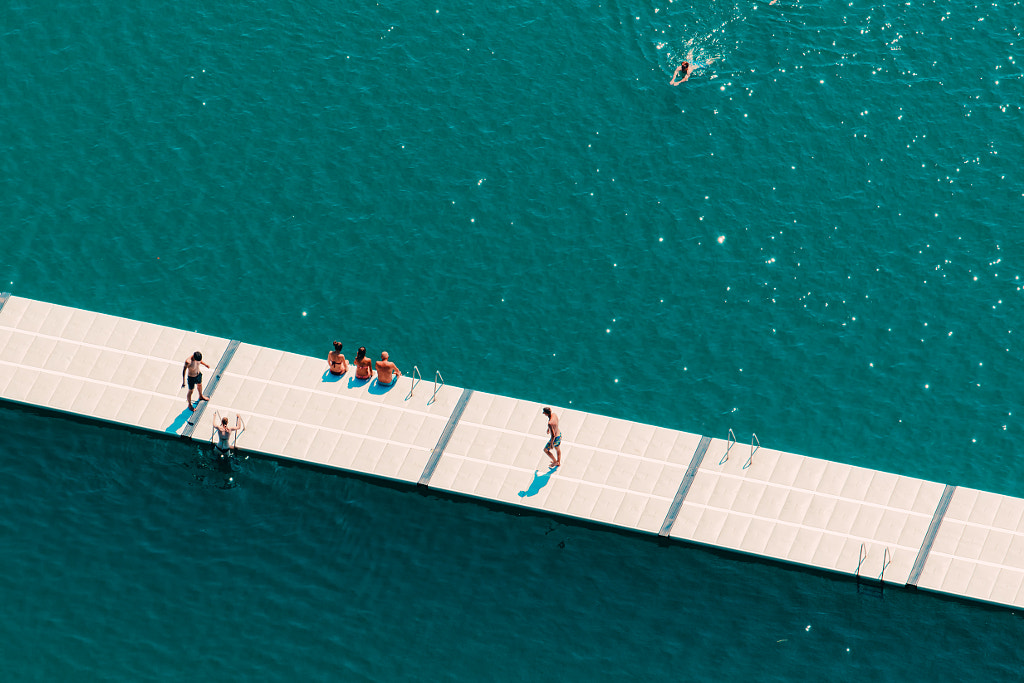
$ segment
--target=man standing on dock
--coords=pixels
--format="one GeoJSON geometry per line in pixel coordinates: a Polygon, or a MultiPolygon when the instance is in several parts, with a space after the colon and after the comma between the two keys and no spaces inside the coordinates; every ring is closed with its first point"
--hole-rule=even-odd
{"type": "Polygon", "coordinates": [[[561,453],[560,449],[561,435],[559,428],[559,421],[557,415],[548,407],[543,407],[542,412],[548,417],[547,430],[550,435],[549,441],[544,448],[545,452],[551,460],[550,468],[556,468],[560,466],[561,453]],[[557,455],[557,458],[550,452],[553,447],[557,455]]]}
{"type": "Polygon", "coordinates": [[[202,355],[200,351],[196,351],[190,357],[186,358],[183,369],[182,388],[185,388],[186,376],[187,371],[188,388],[187,401],[189,410],[194,411],[195,409],[192,403],[192,395],[194,387],[198,386],[199,392],[199,397],[197,401],[209,400],[209,398],[203,395],[202,386],[203,377],[200,366],[204,366],[209,369],[209,365],[202,361],[202,355]]]}

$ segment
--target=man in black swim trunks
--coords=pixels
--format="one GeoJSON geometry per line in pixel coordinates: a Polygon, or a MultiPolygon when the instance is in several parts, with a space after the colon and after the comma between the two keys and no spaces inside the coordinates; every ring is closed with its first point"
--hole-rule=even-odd
{"type": "Polygon", "coordinates": [[[192,403],[192,395],[194,387],[198,386],[199,392],[199,396],[198,401],[209,400],[209,397],[203,396],[202,385],[203,380],[200,366],[204,366],[209,369],[209,365],[202,361],[202,355],[200,351],[196,351],[189,357],[185,361],[183,370],[182,389],[186,384],[186,372],[187,374],[188,388],[187,399],[188,409],[193,412],[195,408],[192,403]]]}

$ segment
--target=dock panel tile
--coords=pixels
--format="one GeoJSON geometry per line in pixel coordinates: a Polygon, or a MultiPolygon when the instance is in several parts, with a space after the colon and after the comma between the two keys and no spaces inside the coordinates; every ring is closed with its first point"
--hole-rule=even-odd
{"type": "Polygon", "coordinates": [[[787,497],[787,488],[769,486],[765,488],[763,494],[758,501],[756,507],[753,512],[756,516],[770,520],[778,519],[787,497]]]}
{"type": "MultiPolygon", "coordinates": [[[[579,486],[579,482],[574,480],[558,479],[556,477],[546,489],[550,489],[545,502],[545,509],[555,513],[568,515],[570,506],[579,486]]],[[[526,496],[529,490],[529,486],[524,486],[521,492],[523,504],[530,505],[530,499],[526,496]]]]}
{"type": "Polygon", "coordinates": [[[799,527],[791,524],[775,523],[765,548],[765,553],[770,557],[784,559],[789,557],[797,540],[799,527]]]}
{"type": "Polygon", "coordinates": [[[814,491],[819,490],[819,486],[826,474],[828,462],[812,458],[802,458],[800,464],[799,469],[792,485],[795,488],[807,491],[814,491]]]}
{"type": "Polygon", "coordinates": [[[367,438],[361,444],[352,461],[352,469],[369,474],[373,474],[377,466],[383,455],[386,444],[378,440],[367,438]]]}
{"type": "Polygon", "coordinates": [[[57,387],[50,400],[49,407],[58,410],[66,412],[72,411],[72,407],[79,393],[85,384],[85,380],[79,378],[68,376],[61,376],[57,387]]]}
{"type": "Polygon", "coordinates": [[[48,360],[53,357],[58,344],[58,340],[42,336],[32,339],[21,361],[22,364],[35,368],[42,368],[47,367],[48,360]]]}
{"type": "MultiPolygon", "coordinates": [[[[715,545],[728,517],[728,512],[715,508],[707,507],[702,509],[697,522],[692,534],[692,540],[702,543],[711,545],[715,545]]],[[[680,512],[688,507],[685,500],[680,512]]],[[[678,517],[676,524],[680,523],[678,517]]]]}
{"type": "Polygon", "coordinates": [[[717,545],[732,549],[738,549],[742,547],[742,543],[753,520],[750,516],[742,514],[730,513],[726,516],[721,528],[715,541],[717,545]]]}
{"type": "Polygon", "coordinates": [[[863,505],[859,507],[855,520],[850,530],[851,534],[858,537],[871,539],[876,538],[876,534],[882,518],[882,509],[870,506],[863,505]]]}
{"type": "Polygon", "coordinates": [[[578,518],[587,519],[591,518],[593,512],[602,491],[601,487],[584,482],[580,482],[578,487],[567,511],[570,515],[578,518]]]}
{"type": "Polygon", "coordinates": [[[648,448],[653,439],[656,429],[654,426],[640,423],[631,423],[628,435],[622,446],[622,453],[635,456],[643,456],[648,448]]]}
{"type": "Polygon", "coordinates": [[[842,566],[842,558],[847,539],[845,537],[833,534],[823,534],[808,564],[819,567],[840,571],[842,566]]]}
{"type": "Polygon", "coordinates": [[[1012,568],[1002,567],[999,571],[988,599],[999,603],[1019,606],[1024,604],[1024,597],[1021,593],[1024,586],[1024,571],[1012,568]]]}
{"type": "Polygon", "coordinates": [[[766,492],[768,488],[763,482],[749,478],[741,480],[738,493],[731,507],[731,511],[747,515],[753,515],[766,492]]]}
{"type": "Polygon", "coordinates": [[[798,489],[790,489],[780,512],[779,521],[797,524],[802,523],[806,516],[814,496],[811,492],[798,489]]]}
{"type": "Polygon", "coordinates": [[[103,385],[85,382],[72,404],[71,408],[75,413],[90,415],[94,413],[102,397],[104,389],[103,385]]]}
{"type": "Polygon", "coordinates": [[[286,420],[304,422],[305,410],[312,397],[312,393],[308,389],[297,387],[283,387],[279,390],[285,394],[277,412],[274,414],[276,418],[286,420]]]}
{"type": "Polygon", "coordinates": [[[828,496],[813,496],[802,521],[806,525],[818,529],[827,529],[832,530],[832,523],[842,527],[846,525],[846,512],[840,508],[836,515],[838,503],[846,503],[853,507],[860,507],[846,501],[828,496]]]}
{"type": "Polygon", "coordinates": [[[402,465],[409,455],[410,450],[408,446],[389,442],[385,443],[379,458],[375,464],[372,474],[389,479],[397,479],[402,465]]]}
{"type": "Polygon", "coordinates": [[[671,506],[671,499],[665,499],[650,497],[647,501],[642,514],[635,528],[639,531],[651,534],[658,534],[671,506]]]}
{"type": "Polygon", "coordinates": [[[328,465],[333,454],[338,446],[341,437],[340,433],[332,430],[324,429],[317,429],[307,450],[307,458],[309,461],[317,464],[328,465]]]}
{"type": "Polygon", "coordinates": [[[738,549],[748,553],[760,555],[766,555],[766,550],[770,537],[775,525],[775,521],[761,517],[756,517],[751,519],[746,531],[738,547],[738,549]]]}
{"type": "Polygon", "coordinates": [[[592,519],[602,523],[608,524],[612,524],[626,495],[624,491],[607,488],[602,488],[591,512],[589,516],[592,519]]]}
{"type": "Polygon", "coordinates": [[[714,508],[727,511],[731,509],[740,491],[742,480],[730,477],[723,476],[718,478],[710,497],[708,505],[714,508]]]}
{"type": "Polygon", "coordinates": [[[127,389],[120,387],[107,385],[101,387],[101,394],[100,399],[97,403],[93,415],[98,419],[110,421],[116,421],[117,416],[125,402],[127,395],[127,389]]]}
{"type": "Polygon", "coordinates": [[[285,455],[290,458],[300,460],[310,460],[309,450],[319,429],[314,426],[301,425],[295,425],[287,442],[283,450],[285,455]]]}
{"type": "Polygon", "coordinates": [[[407,482],[412,483],[417,482],[425,468],[430,457],[430,451],[424,449],[410,448],[408,455],[402,463],[395,478],[407,482]]]}
{"type": "Polygon", "coordinates": [[[11,334],[2,350],[3,360],[16,365],[24,365],[24,358],[36,337],[15,329],[11,334]]]}
{"type": "Polygon", "coordinates": [[[992,521],[992,525],[996,528],[1011,531],[1024,531],[1022,527],[1022,519],[1024,519],[1024,499],[1006,496],[1000,498],[1000,504],[996,514],[992,521]]]}
{"type": "Polygon", "coordinates": [[[26,402],[39,406],[50,406],[53,397],[56,392],[60,382],[60,375],[42,372],[37,375],[33,383],[26,396],[26,402]]]}
{"type": "Polygon", "coordinates": [[[278,420],[271,420],[265,436],[260,445],[260,450],[273,455],[288,457],[285,449],[296,427],[293,423],[286,422],[278,420]]]}
{"type": "Polygon", "coordinates": [[[578,449],[580,456],[584,453],[588,453],[589,457],[587,462],[586,469],[582,478],[588,483],[598,485],[604,485],[611,471],[615,465],[616,459],[614,454],[599,450],[582,449],[578,449]]]}
{"type": "Polygon", "coordinates": [[[458,464],[457,470],[452,485],[451,490],[472,495],[484,473],[488,463],[477,460],[467,459],[463,459],[458,464]]]}
{"type": "Polygon", "coordinates": [[[139,391],[127,390],[125,399],[114,416],[114,420],[121,423],[134,426],[140,424],[142,416],[151,399],[150,394],[139,391]]]}
{"type": "Polygon", "coordinates": [[[366,439],[357,436],[338,433],[339,439],[336,448],[329,454],[328,463],[331,467],[344,469],[352,471],[359,471],[355,465],[356,459],[366,439]]]}
{"type": "Polygon", "coordinates": [[[822,531],[811,529],[804,527],[800,527],[797,531],[796,537],[787,559],[794,562],[807,565],[813,565],[813,559],[814,555],[826,534],[822,531]]]}
{"type": "Polygon", "coordinates": [[[611,523],[618,526],[626,528],[637,529],[641,519],[648,500],[647,496],[634,493],[624,493],[623,497],[620,503],[617,511],[611,523]]]}

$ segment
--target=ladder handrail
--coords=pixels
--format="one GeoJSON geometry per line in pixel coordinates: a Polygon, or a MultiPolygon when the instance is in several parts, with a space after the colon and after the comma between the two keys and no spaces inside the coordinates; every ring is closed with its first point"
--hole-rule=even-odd
{"type": "Polygon", "coordinates": [[[446,385],[439,371],[435,371],[434,388],[433,394],[431,398],[427,403],[429,405],[433,403],[436,399],[437,394],[440,388],[446,385]]]}
{"type": "Polygon", "coordinates": [[[746,469],[750,467],[752,463],[752,459],[755,452],[760,449],[760,445],[759,440],[756,435],[756,433],[752,433],[751,446],[751,450],[747,460],[742,469],[746,469]]]}
{"type": "Polygon", "coordinates": [[[412,397],[416,386],[422,379],[418,366],[414,365],[414,369],[410,375],[412,382],[409,393],[406,398],[406,400],[412,397]]]}
{"type": "Polygon", "coordinates": [[[719,463],[721,465],[728,461],[729,453],[731,449],[736,443],[736,438],[733,429],[729,427],[727,438],[727,446],[726,451],[719,463]]]}

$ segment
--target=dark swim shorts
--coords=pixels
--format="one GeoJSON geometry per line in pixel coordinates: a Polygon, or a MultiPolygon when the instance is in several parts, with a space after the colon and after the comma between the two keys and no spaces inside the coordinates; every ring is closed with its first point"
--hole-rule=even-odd
{"type": "Polygon", "coordinates": [[[186,379],[188,379],[188,387],[190,390],[194,388],[196,384],[202,384],[202,373],[200,372],[194,377],[190,376],[186,379]]]}

